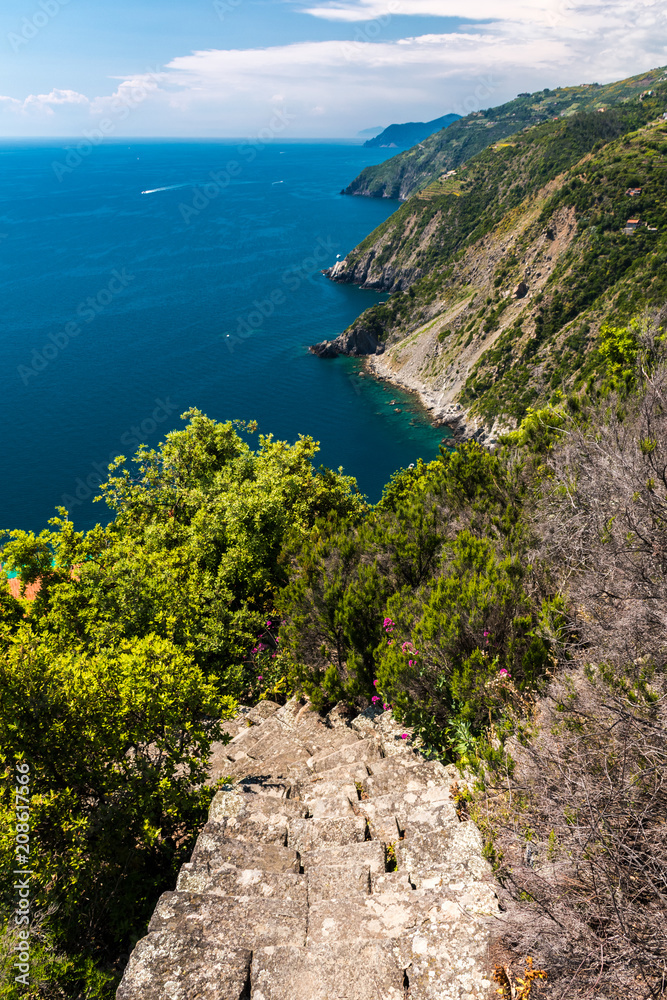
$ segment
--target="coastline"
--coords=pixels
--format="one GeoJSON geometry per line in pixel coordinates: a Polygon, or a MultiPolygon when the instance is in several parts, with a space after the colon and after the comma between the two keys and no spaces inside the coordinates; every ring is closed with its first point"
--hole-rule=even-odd
{"type": "Polygon", "coordinates": [[[399,373],[390,366],[387,353],[369,355],[363,358],[363,368],[366,374],[379,381],[386,382],[415,397],[421,409],[434,428],[445,429],[449,432],[442,440],[450,440],[455,444],[461,444],[467,441],[475,440],[492,450],[497,446],[500,435],[513,429],[496,419],[490,428],[481,418],[470,417],[469,412],[453,399],[462,386],[452,386],[449,391],[444,390],[439,393],[427,388],[421,380],[403,372],[399,373]]]}

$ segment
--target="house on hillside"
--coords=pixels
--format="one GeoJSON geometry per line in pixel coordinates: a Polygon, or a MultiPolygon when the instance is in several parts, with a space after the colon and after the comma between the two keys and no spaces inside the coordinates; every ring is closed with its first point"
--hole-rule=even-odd
{"type": "Polygon", "coordinates": [[[624,231],[627,234],[634,233],[640,225],[640,219],[628,219],[624,231]]]}
{"type": "Polygon", "coordinates": [[[632,197],[636,196],[641,195],[642,188],[630,188],[626,190],[626,195],[632,197]]]}

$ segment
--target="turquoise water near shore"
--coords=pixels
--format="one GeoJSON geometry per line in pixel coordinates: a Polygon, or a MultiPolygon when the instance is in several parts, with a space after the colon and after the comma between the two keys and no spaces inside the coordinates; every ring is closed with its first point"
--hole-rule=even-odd
{"type": "Polygon", "coordinates": [[[180,423],[179,415],[193,405],[215,419],[256,419],[261,431],[289,440],[306,433],[322,443],[316,462],[345,469],[374,502],[394,469],[436,454],[443,433],[432,429],[412,399],[357,375],[361,364],[348,359],[320,360],[306,352],[309,344],[335,336],[379,297],[376,293],[330,283],[321,273],[396,209],[398,203],[342,197],[339,192],[365,165],[386,159],[387,152],[347,143],[132,142],[101,145],[80,162],[61,145],[11,141],[0,143],[0,292],[2,296],[0,391],[3,432],[3,487],[0,493],[0,528],[42,529],[58,504],[66,504],[78,528],[110,518],[105,505],[91,503],[111,457],[133,454],[140,441],[152,447],[180,423]],[[389,399],[402,400],[397,414],[389,399]]]}

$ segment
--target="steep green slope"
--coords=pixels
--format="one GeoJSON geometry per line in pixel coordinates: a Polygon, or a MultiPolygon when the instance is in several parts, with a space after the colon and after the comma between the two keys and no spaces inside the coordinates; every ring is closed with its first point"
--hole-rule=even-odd
{"type": "Polygon", "coordinates": [[[475,156],[455,179],[435,183],[415,196],[358,249],[357,263],[380,284],[408,288],[365,313],[330,348],[330,353],[376,353],[370,364],[375,373],[418,391],[434,417],[468,436],[497,421],[505,425],[523,417],[528,407],[596,377],[598,330],[608,316],[626,320],[647,306],[660,305],[667,299],[667,167],[664,160],[667,149],[667,86],[661,85],[652,93],[604,113],[583,113],[550,122],[475,156]],[[634,233],[623,231],[630,217],[642,220],[634,233]],[[640,187],[640,195],[626,193],[640,187]]]}
{"type": "Polygon", "coordinates": [[[404,199],[429,184],[443,173],[455,169],[485,148],[527,127],[532,127],[558,115],[565,116],[584,111],[596,111],[636,97],[638,93],[656,84],[664,75],[664,68],[658,68],[629,79],[603,86],[589,84],[521,95],[514,100],[488,111],[474,112],[450,126],[446,133],[438,133],[425,140],[422,148],[413,148],[381,164],[366,168],[345,190],[345,194],[404,199]]]}
{"type": "Polygon", "coordinates": [[[527,195],[534,192],[595,149],[653,119],[665,106],[666,87],[663,83],[649,96],[619,105],[604,112],[579,112],[567,117],[549,121],[538,127],[514,135],[505,142],[494,144],[472,158],[453,176],[435,181],[412,197],[330,271],[331,279],[390,291],[403,290],[450,258],[470,241],[478,239],[500,221],[505,213],[520,204],[527,195]]]}

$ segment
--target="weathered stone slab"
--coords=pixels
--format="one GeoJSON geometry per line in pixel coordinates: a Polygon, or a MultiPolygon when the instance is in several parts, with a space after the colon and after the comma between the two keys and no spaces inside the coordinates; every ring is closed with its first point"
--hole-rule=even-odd
{"type": "Polygon", "coordinates": [[[264,844],[251,844],[224,837],[224,827],[217,823],[207,823],[197,841],[192,856],[191,863],[199,870],[214,871],[225,865],[232,864],[239,868],[258,868],[265,871],[299,873],[299,861],[297,853],[293,850],[276,845],[264,844]]]}
{"type": "Polygon", "coordinates": [[[362,782],[365,791],[371,798],[388,794],[400,794],[404,791],[415,791],[423,787],[438,786],[449,789],[451,782],[444,767],[438,762],[425,761],[418,758],[414,759],[392,758],[369,763],[370,774],[362,782]]]}
{"type": "Polygon", "coordinates": [[[477,827],[471,822],[458,823],[430,833],[418,833],[396,845],[397,868],[409,872],[412,881],[419,885],[425,880],[439,876],[439,885],[458,883],[464,885],[491,878],[491,868],[482,856],[482,839],[477,827]]]}
{"type": "Polygon", "coordinates": [[[274,715],[280,710],[281,706],[279,703],[266,699],[262,699],[257,705],[250,709],[248,716],[249,719],[257,723],[262,722],[274,715]]]}
{"type": "Polygon", "coordinates": [[[241,949],[253,947],[257,940],[262,940],[266,945],[275,944],[303,945],[305,941],[308,909],[305,903],[284,899],[249,897],[226,897],[185,891],[163,893],[159,900],[149,925],[149,933],[155,931],[170,931],[188,935],[194,926],[199,925],[207,938],[241,949]]]}
{"type": "Polygon", "coordinates": [[[222,868],[212,873],[199,869],[189,863],[182,866],[176,886],[177,891],[186,891],[226,896],[256,896],[266,898],[280,898],[306,904],[308,899],[306,880],[304,876],[292,873],[276,872],[267,872],[260,869],[239,869],[231,865],[222,868]]]}
{"type": "Polygon", "coordinates": [[[377,841],[366,841],[342,846],[326,845],[301,854],[301,864],[306,874],[320,867],[330,865],[351,865],[359,863],[367,863],[372,874],[385,871],[385,852],[383,844],[377,841]]]}
{"type": "Polygon", "coordinates": [[[419,910],[414,904],[415,891],[411,893],[389,893],[370,895],[364,900],[318,900],[309,907],[308,943],[320,944],[330,942],[370,940],[392,940],[404,936],[419,923],[419,910]]]}
{"type": "Polygon", "coordinates": [[[303,800],[308,812],[309,818],[318,819],[335,819],[359,814],[357,810],[358,804],[356,790],[353,786],[345,786],[336,793],[325,796],[303,800]]]}
{"type": "Polygon", "coordinates": [[[364,762],[353,762],[328,769],[320,773],[313,773],[310,769],[294,783],[292,794],[307,801],[311,797],[315,798],[337,793],[337,789],[346,790],[353,787],[356,795],[356,783],[361,784],[368,776],[368,770],[364,762]]]}
{"type": "Polygon", "coordinates": [[[251,979],[253,1000],[405,1000],[404,973],[394,956],[391,944],[386,942],[347,942],[342,946],[335,943],[306,949],[284,948],[260,948],[253,955],[251,979]]]}
{"type": "Polygon", "coordinates": [[[305,817],[308,810],[305,803],[289,799],[281,799],[267,795],[247,794],[233,788],[218,791],[214,797],[209,810],[210,821],[219,823],[228,837],[240,840],[286,845],[288,820],[292,818],[305,817]]]}
{"type": "Polygon", "coordinates": [[[300,852],[306,852],[325,844],[336,845],[346,845],[365,841],[366,821],[363,817],[352,814],[343,818],[323,819],[293,819],[288,822],[287,847],[300,852]]]}
{"type": "MultiPolygon", "coordinates": [[[[489,921],[480,919],[465,912],[456,899],[444,898],[441,893],[430,894],[434,904],[422,910],[418,923],[396,941],[396,952],[400,964],[405,966],[409,980],[409,996],[415,1000],[484,1000],[493,995],[491,980],[487,977],[488,963],[487,953],[490,937],[489,921]]],[[[420,895],[418,890],[411,895],[420,895]]]]}
{"type": "Polygon", "coordinates": [[[347,864],[318,866],[309,870],[307,877],[309,906],[319,900],[343,899],[360,895],[369,895],[371,890],[371,878],[370,865],[366,863],[347,864]]]}
{"type": "Polygon", "coordinates": [[[380,760],[380,752],[376,742],[370,740],[358,740],[342,747],[332,753],[326,753],[314,756],[307,762],[314,772],[322,772],[343,765],[361,762],[380,760]]]}
{"type": "Polygon", "coordinates": [[[439,793],[443,789],[434,787],[433,789],[425,788],[423,796],[416,792],[406,792],[402,795],[386,795],[362,801],[360,805],[369,822],[372,838],[392,843],[398,839],[408,839],[417,833],[424,833],[440,830],[444,827],[459,824],[455,809],[448,792],[447,797],[438,798],[434,795],[435,801],[431,801],[430,792],[439,793]]]}
{"type": "Polygon", "coordinates": [[[137,943],[116,995],[117,1000],[219,1000],[245,1000],[250,975],[251,951],[247,949],[234,949],[223,943],[212,942],[203,937],[196,931],[183,936],[169,931],[151,932],[137,943]]]}
{"type": "Polygon", "coordinates": [[[418,887],[411,883],[409,874],[404,871],[394,871],[392,872],[380,872],[371,874],[371,890],[372,894],[411,892],[418,887]]]}

